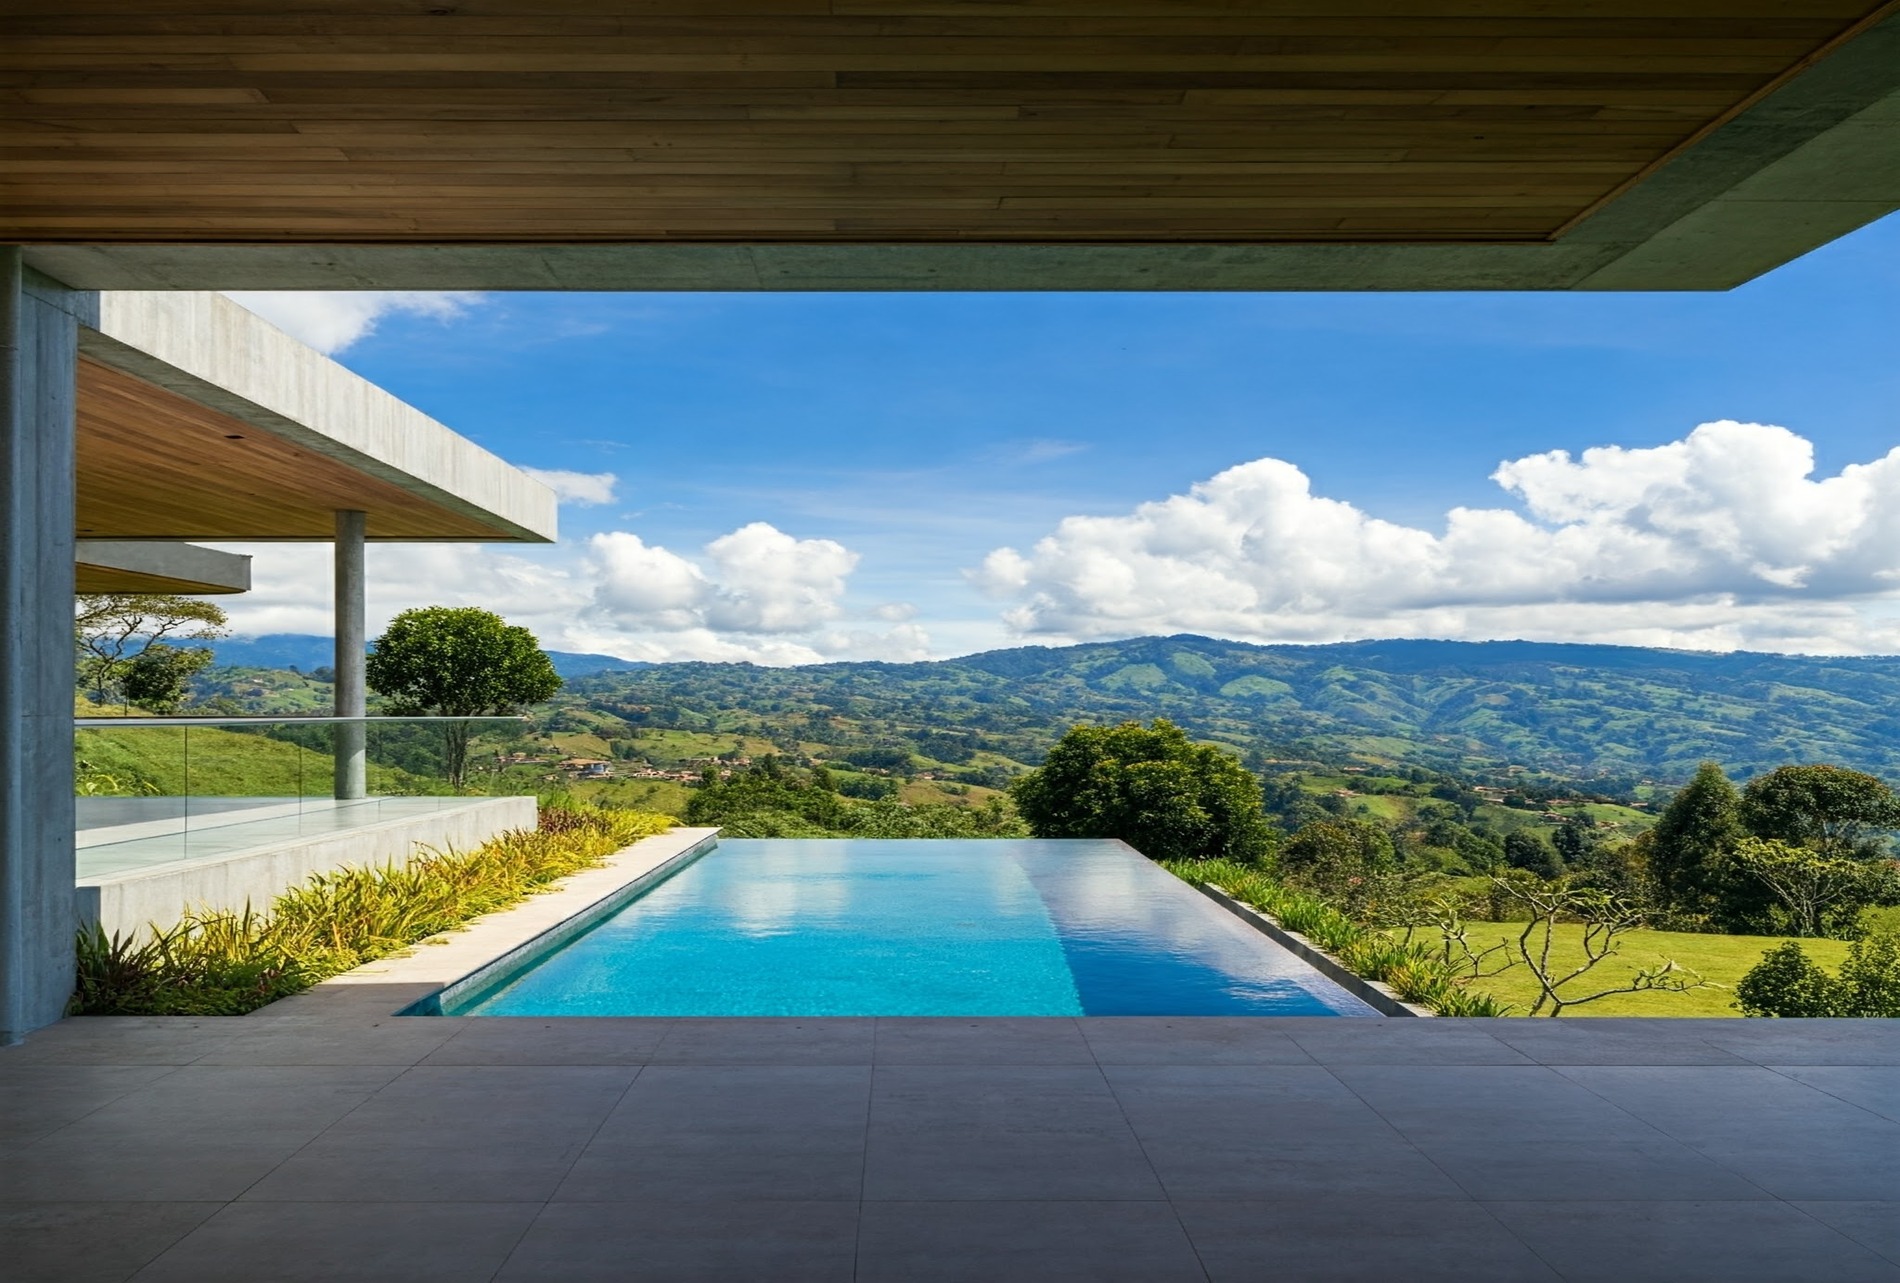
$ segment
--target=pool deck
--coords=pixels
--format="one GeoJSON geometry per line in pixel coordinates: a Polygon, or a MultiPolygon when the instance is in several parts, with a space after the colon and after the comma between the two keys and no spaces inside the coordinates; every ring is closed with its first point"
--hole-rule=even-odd
{"type": "Polygon", "coordinates": [[[0,1281],[275,1283],[653,1280],[954,1280],[1607,1281],[1900,1280],[1900,1021],[1347,1019],[1322,1017],[893,1019],[401,1017],[390,1014],[688,855],[712,831],[678,829],[643,841],[509,911],[240,1019],[71,1018],[0,1051],[0,1281]]]}
{"type": "Polygon", "coordinates": [[[0,1277],[27,1280],[861,1280],[1668,1280],[1900,1280],[1900,1022],[1355,1020],[1322,1018],[826,1019],[390,1018],[407,989],[360,985],[305,996],[242,1019],[70,1019],[0,1053],[0,1277]]]}

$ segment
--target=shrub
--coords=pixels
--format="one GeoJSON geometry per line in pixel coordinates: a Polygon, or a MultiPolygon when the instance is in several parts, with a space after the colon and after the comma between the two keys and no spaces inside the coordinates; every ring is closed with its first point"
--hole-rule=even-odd
{"type": "Polygon", "coordinates": [[[1169,721],[1157,718],[1149,728],[1133,721],[1113,727],[1073,726],[1049,753],[1043,766],[1020,778],[1011,788],[1018,808],[1034,835],[1045,838],[1120,838],[1154,859],[1217,859],[1257,861],[1271,854],[1272,830],[1264,815],[1259,782],[1233,756],[1213,746],[1195,743],[1169,721]]]}
{"type": "Polygon", "coordinates": [[[1737,1005],[1747,1016],[1786,1017],[1831,1017],[1840,1014],[1835,1006],[1837,996],[1834,978],[1808,957],[1798,942],[1790,940],[1766,952],[1761,961],[1737,983],[1737,1005]]]}
{"type": "Polygon", "coordinates": [[[1808,957],[1798,941],[1789,940],[1768,951],[1737,985],[1737,1006],[1749,1017],[1840,1017],[1885,1018],[1900,1017],[1900,936],[1885,933],[1852,943],[1837,975],[1832,975],[1808,957]]]}
{"type": "Polygon", "coordinates": [[[69,1015],[239,1015],[530,895],[553,881],[598,863],[621,846],[672,827],[672,817],[629,811],[544,811],[537,829],[505,833],[468,853],[433,853],[400,867],[352,868],[317,876],[275,900],[270,913],[215,911],[191,914],[170,928],[154,928],[149,937],[109,936],[96,924],[77,937],[77,985],[69,1015]]]}

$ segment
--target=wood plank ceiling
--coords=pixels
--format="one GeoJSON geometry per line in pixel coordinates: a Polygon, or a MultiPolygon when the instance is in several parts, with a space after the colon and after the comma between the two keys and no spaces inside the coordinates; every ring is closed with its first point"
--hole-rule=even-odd
{"type": "Polygon", "coordinates": [[[78,375],[76,530],[83,539],[329,540],[334,537],[336,509],[366,511],[369,537],[388,540],[491,540],[509,536],[404,489],[93,360],[81,358],[78,375]]]}
{"type": "Polygon", "coordinates": [[[12,0],[0,22],[0,240],[35,242],[1016,242],[1545,241],[1883,8],[1863,0],[558,0],[12,0]]]}

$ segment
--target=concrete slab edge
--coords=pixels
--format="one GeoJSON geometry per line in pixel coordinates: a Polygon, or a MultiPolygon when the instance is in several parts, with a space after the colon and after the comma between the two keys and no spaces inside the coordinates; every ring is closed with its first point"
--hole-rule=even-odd
{"type": "Polygon", "coordinates": [[[1234,899],[1215,884],[1195,883],[1196,888],[1209,898],[1319,971],[1329,979],[1384,1015],[1391,1017],[1435,1017],[1437,1013],[1426,1007],[1405,1001],[1388,985],[1362,977],[1303,935],[1284,928],[1272,916],[1234,899]]]}

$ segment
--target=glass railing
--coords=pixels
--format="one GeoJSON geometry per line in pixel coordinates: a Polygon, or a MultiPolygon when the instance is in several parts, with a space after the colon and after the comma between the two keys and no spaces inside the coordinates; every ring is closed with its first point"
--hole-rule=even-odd
{"type": "Polygon", "coordinates": [[[205,859],[452,808],[486,797],[521,796],[557,790],[564,775],[554,750],[530,740],[527,723],[520,717],[442,718],[371,717],[215,718],[78,718],[75,723],[75,785],[80,876],[109,876],[172,861],[205,859]]]}

